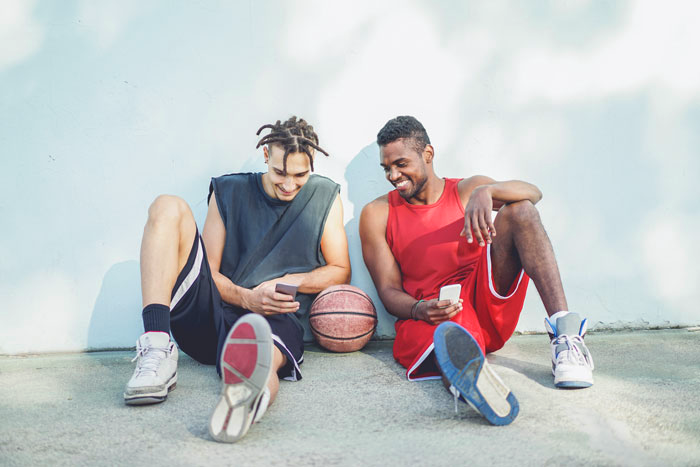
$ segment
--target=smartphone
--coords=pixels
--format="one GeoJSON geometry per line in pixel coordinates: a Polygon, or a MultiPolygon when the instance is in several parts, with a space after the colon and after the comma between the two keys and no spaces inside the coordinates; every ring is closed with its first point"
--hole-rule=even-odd
{"type": "Polygon", "coordinates": [[[275,292],[280,293],[292,296],[293,300],[296,296],[298,286],[294,285],[293,285],[282,283],[277,283],[276,285],[275,292]]]}
{"type": "Polygon", "coordinates": [[[446,300],[450,300],[452,304],[456,304],[460,298],[461,288],[461,284],[453,284],[445,286],[440,289],[439,298],[440,301],[446,300]]]}

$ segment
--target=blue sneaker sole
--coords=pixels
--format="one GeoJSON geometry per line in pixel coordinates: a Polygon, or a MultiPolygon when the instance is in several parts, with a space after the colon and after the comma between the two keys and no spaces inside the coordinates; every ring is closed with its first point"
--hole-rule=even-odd
{"type": "Polygon", "coordinates": [[[448,380],[459,392],[466,401],[492,424],[500,426],[512,423],[519,413],[519,403],[510,390],[505,399],[510,408],[508,414],[500,417],[476,385],[480,377],[486,377],[484,370],[486,363],[484,355],[475,339],[462,327],[452,322],[444,322],[438,326],[434,333],[434,345],[437,361],[443,373],[448,380]]]}

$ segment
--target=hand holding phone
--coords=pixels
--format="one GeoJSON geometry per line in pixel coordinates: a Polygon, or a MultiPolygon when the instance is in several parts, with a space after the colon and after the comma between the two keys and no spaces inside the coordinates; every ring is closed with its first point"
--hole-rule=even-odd
{"type": "Polygon", "coordinates": [[[275,292],[283,294],[290,295],[294,301],[294,299],[295,299],[298,287],[295,285],[288,284],[282,283],[277,283],[275,287],[275,292]]]}
{"type": "Polygon", "coordinates": [[[450,300],[451,304],[456,304],[459,300],[461,292],[461,284],[453,284],[445,286],[440,289],[439,297],[439,301],[450,300]]]}

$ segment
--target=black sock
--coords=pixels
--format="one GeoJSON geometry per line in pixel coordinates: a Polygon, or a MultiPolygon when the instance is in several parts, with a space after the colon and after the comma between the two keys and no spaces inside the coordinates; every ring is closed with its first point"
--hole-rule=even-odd
{"type": "Polygon", "coordinates": [[[158,331],[170,334],[170,309],[168,306],[161,304],[148,304],[143,310],[142,315],[145,333],[146,332],[158,331]]]}

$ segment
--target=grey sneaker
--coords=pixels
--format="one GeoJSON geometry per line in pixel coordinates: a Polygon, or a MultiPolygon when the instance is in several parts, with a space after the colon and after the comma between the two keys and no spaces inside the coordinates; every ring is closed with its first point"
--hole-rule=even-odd
{"type": "Polygon", "coordinates": [[[177,370],[178,350],[174,343],[170,341],[170,336],[162,332],[148,332],[141,335],[137,342],[136,351],[136,357],[132,360],[137,362],[136,368],[125,389],[124,396],[125,403],[129,405],[140,405],[158,403],[166,399],[169,391],[175,388],[177,379],[177,370]]]}
{"type": "Polygon", "coordinates": [[[594,368],[592,357],[584,342],[584,338],[587,327],[587,320],[583,319],[576,313],[569,313],[553,322],[546,318],[545,324],[551,340],[552,360],[552,370],[555,386],[561,388],[584,388],[592,386],[593,382],[592,372],[594,368]]]}
{"type": "Polygon", "coordinates": [[[265,411],[269,403],[270,395],[267,384],[272,372],[272,362],[274,346],[270,326],[265,318],[252,312],[240,318],[230,330],[223,347],[220,364],[223,386],[220,400],[215,407],[209,422],[209,433],[215,441],[233,443],[242,438],[253,423],[258,421],[265,411]]]}

